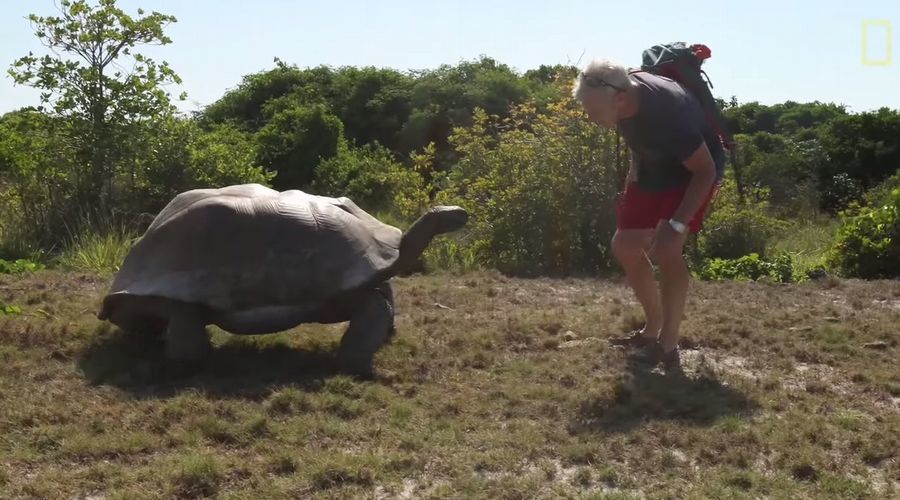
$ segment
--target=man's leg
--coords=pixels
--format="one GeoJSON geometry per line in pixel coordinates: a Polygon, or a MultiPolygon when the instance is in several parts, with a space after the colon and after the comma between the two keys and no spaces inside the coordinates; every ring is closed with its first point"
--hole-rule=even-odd
{"type": "Polygon", "coordinates": [[[626,278],[642,307],[645,315],[646,323],[642,333],[645,337],[655,339],[659,333],[663,323],[663,310],[660,303],[660,297],[658,288],[652,272],[652,266],[645,252],[649,248],[654,233],[653,229],[621,229],[616,231],[612,243],[612,250],[614,255],[626,274],[626,278]]]}
{"type": "MultiPolygon", "coordinates": [[[[651,258],[659,266],[661,274],[660,287],[663,316],[660,337],[660,346],[664,354],[673,352],[677,347],[679,339],[680,326],[684,312],[690,281],[690,274],[683,255],[683,250],[688,236],[675,233],[669,233],[675,235],[674,239],[668,241],[666,245],[653,247],[651,258]]],[[[695,215],[688,224],[691,233],[695,234],[699,231],[708,206],[718,190],[718,186],[713,186],[695,215]]],[[[658,229],[667,224],[666,220],[661,220],[658,225],[658,229]]],[[[674,212],[676,205],[673,200],[669,212],[674,212]]]]}
{"type": "MultiPolygon", "coordinates": [[[[686,263],[683,256],[683,247],[686,240],[686,235],[678,235],[675,242],[663,248],[657,248],[652,257],[659,267],[661,275],[660,282],[660,290],[662,309],[662,322],[660,334],[660,346],[665,354],[671,352],[678,346],[680,324],[684,312],[690,277],[686,263]]],[[[660,224],[666,224],[663,220],[660,224]]]]}

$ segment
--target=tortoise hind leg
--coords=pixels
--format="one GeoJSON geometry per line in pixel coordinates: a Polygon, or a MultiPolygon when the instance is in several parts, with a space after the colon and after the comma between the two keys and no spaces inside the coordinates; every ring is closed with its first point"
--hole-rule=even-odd
{"type": "Polygon", "coordinates": [[[342,338],[338,355],[339,370],[343,372],[368,377],[372,376],[373,366],[373,359],[376,352],[393,334],[394,318],[390,285],[386,283],[368,293],[359,301],[359,307],[350,320],[350,324],[342,338]]]}
{"type": "Polygon", "coordinates": [[[210,352],[212,348],[209,337],[206,331],[206,325],[205,316],[199,308],[188,305],[183,305],[172,308],[166,331],[166,358],[171,361],[199,361],[206,357],[210,352]]]}

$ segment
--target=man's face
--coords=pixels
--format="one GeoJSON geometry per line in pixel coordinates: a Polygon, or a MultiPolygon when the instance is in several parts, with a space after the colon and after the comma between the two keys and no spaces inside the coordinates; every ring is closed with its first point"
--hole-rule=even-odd
{"type": "Polygon", "coordinates": [[[582,102],[584,110],[587,114],[590,121],[606,128],[615,128],[618,118],[618,109],[619,93],[609,96],[596,90],[588,92],[584,97],[582,102]]]}

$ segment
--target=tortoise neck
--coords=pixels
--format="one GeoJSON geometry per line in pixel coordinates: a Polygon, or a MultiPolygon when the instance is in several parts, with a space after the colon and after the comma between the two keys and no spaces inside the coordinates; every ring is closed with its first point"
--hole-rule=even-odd
{"type": "Polygon", "coordinates": [[[403,236],[401,242],[398,259],[395,268],[395,272],[401,272],[412,267],[436,235],[437,233],[437,218],[431,213],[427,213],[418,219],[408,230],[403,236]]]}

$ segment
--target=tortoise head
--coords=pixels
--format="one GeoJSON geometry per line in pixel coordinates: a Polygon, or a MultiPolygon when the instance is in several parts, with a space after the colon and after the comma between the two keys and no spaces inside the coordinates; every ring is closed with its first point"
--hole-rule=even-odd
{"type": "Polygon", "coordinates": [[[429,210],[429,217],[434,218],[434,226],[435,234],[440,234],[452,232],[460,229],[465,226],[468,221],[469,216],[466,210],[458,206],[436,206],[429,210]]]}
{"type": "Polygon", "coordinates": [[[397,261],[389,273],[393,273],[403,269],[407,269],[414,265],[416,261],[435,236],[455,231],[463,227],[468,221],[468,214],[463,208],[456,206],[437,206],[432,208],[416,221],[406,232],[402,238],[397,261]]]}

